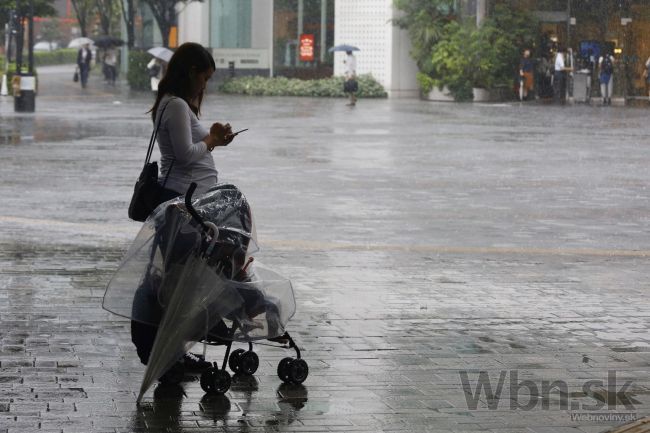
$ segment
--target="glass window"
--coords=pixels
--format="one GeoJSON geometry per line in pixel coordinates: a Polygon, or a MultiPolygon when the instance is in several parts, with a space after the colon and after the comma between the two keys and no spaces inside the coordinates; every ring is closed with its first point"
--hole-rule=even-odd
{"type": "Polygon", "coordinates": [[[335,0],[274,0],[274,68],[276,75],[298,76],[304,78],[315,78],[323,76],[331,76],[333,72],[333,55],[327,51],[334,44],[334,6],[335,0]],[[314,62],[300,62],[298,52],[298,40],[299,34],[311,34],[314,38],[314,62]]]}
{"type": "Polygon", "coordinates": [[[251,0],[211,0],[210,17],[211,30],[210,39],[210,45],[214,48],[251,48],[251,29],[252,9],[251,0]]]}

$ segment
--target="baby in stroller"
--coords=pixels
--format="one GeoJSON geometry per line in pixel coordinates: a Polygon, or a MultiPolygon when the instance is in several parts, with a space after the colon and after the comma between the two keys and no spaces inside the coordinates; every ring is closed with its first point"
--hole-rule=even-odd
{"type": "MultiPolygon", "coordinates": [[[[230,375],[225,371],[226,361],[233,373],[254,374],[260,362],[253,349],[253,341],[264,339],[287,345],[296,351],[297,359],[284,358],[278,367],[278,376],[285,382],[303,383],[308,373],[308,366],[300,357],[300,352],[284,327],[295,311],[295,304],[290,282],[264,267],[253,264],[252,254],[257,248],[251,208],[242,193],[234,185],[222,184],[214,187],[192,202],[193,187],[188,190],[184,203],[179,199],[169,201],[160,206],[147,221],[141,232],[143,241],[132,246],[132,257],[140,257],[135,262],[145,265],[132,298],[130,315],[132,340],[143,364],[149,364],[157,339],[166,339],[158,335],[163,329],[165,316],[177,312],[178,296],[192,297],[185,292],[195,291],[197,300],[183,301],[189,308],[180,316],[187,324],[188,334],[184,339],[214,345],[226,345],[226,351],[221,369],[197,355],[185,353],[157,379],[164,381],[177,381],[185,371],[202,371],[201,386],[207,392],[224,393],[230,386],[230,375]],[[208,270],[204,279],[191,279],[188,269],[195,269],[197,265],[208,270]],[[248,342],[248,351],[241,349],[230,352],[233,341],[248,342]]],[[[125,285],[115,276],[109,285],[104,301],[105,308],[120,315],[109,294],[111,287],[125,285]]],[[[133,275],[135,270],[128,267],[128,255],[121,269],[133,275]]]]}

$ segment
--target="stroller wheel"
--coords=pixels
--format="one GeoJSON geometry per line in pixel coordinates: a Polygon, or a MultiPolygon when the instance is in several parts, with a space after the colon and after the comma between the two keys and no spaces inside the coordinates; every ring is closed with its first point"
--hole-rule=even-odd
{"type": "Polygon", "coordinates": [[[307,363],[302,359],[295,359],[290,363],[289,368],[289,374],[291,382],[295,384],[300,384],[304,382],[308,376],[309,370],[307,363]]]}
{"type": "Polygon", "coordinates": [[[210,368],[202,373],[200,379],[201,388],[207,393],[216,394],[224,394],[230,388],[231,382],[230,374],[224,370],[214,368],[210,368]]]}
{"type": "Polygon", "coordinates": [[[259,360],[258,355],[252,351],[248,351],[239,356],[239,360],[240,370],[242,374],[247,375],[253,375],[257,371],[259,364],[259,360]]]}
{"type": "Polygon", "coordinates": [[[228,362],[229,367],[233,373],[238,374],[241,370],[241,355],[242,355],[247,352],[246,351],[242,349],[237,349],[231,353],[228,362]]]}
{"type": "Polygon", "coordinates": [[[290,376],[290,366],[294,358],[288,357],[282,359],[278,365],[277,372],[278,376],[283,382],[288,383],[291,381],[290,376]]]}

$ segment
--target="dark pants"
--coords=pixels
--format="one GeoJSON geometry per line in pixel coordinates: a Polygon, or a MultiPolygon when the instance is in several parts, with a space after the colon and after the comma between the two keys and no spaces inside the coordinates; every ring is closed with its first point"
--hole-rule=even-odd
{"type": "Polygon", "coordinates": [[[106,81],[110,83],[111,84],[115,84],[115,83],[117,76],[117,71],[116,66],[112,65],[105,65],[106,70],[105,71],[105,75],[106,81]]]}
{"type": "Polygon", "coordinates": [[[85,88],[87,84],[89,74],[89,70],[90,68],[88,65],[84,64],[80,64],[79,66],[79,70],[80,80],[82,88],[85,88]]]}
{"type": "MultiPolygon", "coordinates": [[[[131,335],[132,341],[136,347],[137,353],[142,363],[146,365],[148,363],[149,357],[157,332],[157,326],[156,326],[131,320],[131,335]]],[[[183,195],[175,191],[168,189],[163,189],[161,197],[164,202],[183,195]]],[[[144,301],[145,304],[151,305],[151,309],[155,309],[156,304],[155,300],[141,300],[135,299],[134,302],[140,302],[144,301]]],[[[154,311],[151,313],[155,316],[162,315],[162,311],[154,311]]],[[[138,292],[136,292],[136,299],[138,295],[138,292]]],[[[155,317],[152,321],[150,322],[155,322],[155,317]]]]}
{"type": "Polygon", "coordinates": [[[566,73],[562,71],[555,71],[553,87],[554,87],[554,100],[561,102],[565,101],[566,97],[566,73]]]}

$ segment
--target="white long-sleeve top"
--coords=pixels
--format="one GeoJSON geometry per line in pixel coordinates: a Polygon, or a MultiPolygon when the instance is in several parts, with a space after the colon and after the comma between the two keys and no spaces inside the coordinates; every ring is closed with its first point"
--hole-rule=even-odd
{"type": "Polygon", "coordinates": [[[209,130],[199,123],[199,119],[192,111],[187,103],[181,98],[165,95],[161,100],[156,115],[160,122],[157,139],[161,155],[161,175],[159,181],[162,184],[169,171],[169,175],[165,187],[184,194],[191,182],[197,182],[197,192],[200,193],[217,183],[218,173],[215,166],[212,154],[208,151],[207,146],[203,139],[209,134],[209,130]]]}
{"type": "Polygon", "coordinates": [[[345,70],[345,76],[348,78],[354,78],[356,75],[356,68],[357,66],[356,57],[352,54],[348,55],[347,54],[345,60],[344,58],[345,70]]]}
{"type": "Polygon", "coordinates": [[[557,72],[564,71],[565,67],[564,53],[558,52],[555,59],[555,63],[554,70],[557,72]]]}

